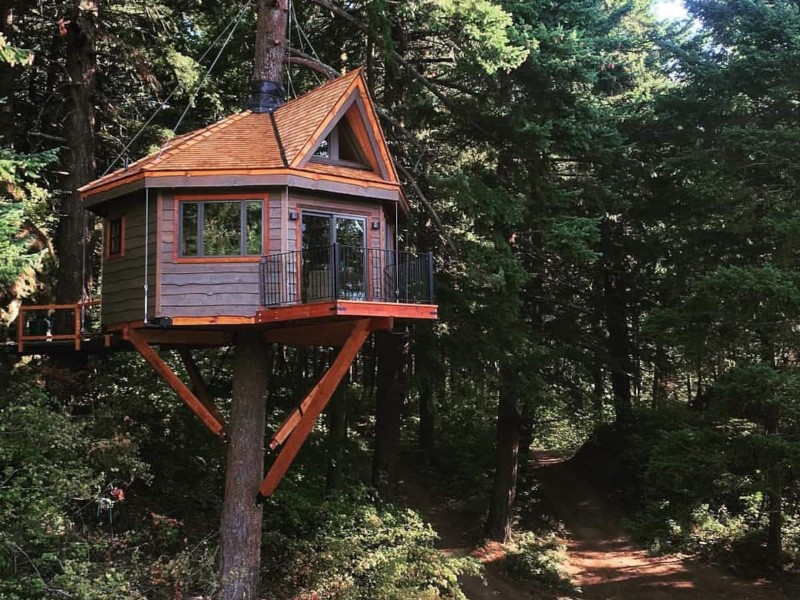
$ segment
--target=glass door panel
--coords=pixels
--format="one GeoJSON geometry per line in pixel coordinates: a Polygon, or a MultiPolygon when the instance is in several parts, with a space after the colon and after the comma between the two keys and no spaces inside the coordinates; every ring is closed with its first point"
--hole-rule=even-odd
{"type": "Polygon", "coordinates": [[[335,240],[338,244],[339,256],[338,262],[339,286],[339,298],[346,300],[366,300],[367,293],[366,280],[366,241],[365,220],[360,218],[335,216],[334,220],[335,228],[335,240]]]}
{"type": "Polygon", "coordinates": [[[332,235],[332,218],[328,215],[323,215],[304,213],[302,219],[302,263],[301,267],[302,283],[302,300],[305,302],[333,298],[333,283],[334,271],[332,263],[331,246],[333,242],[332,235]]]}

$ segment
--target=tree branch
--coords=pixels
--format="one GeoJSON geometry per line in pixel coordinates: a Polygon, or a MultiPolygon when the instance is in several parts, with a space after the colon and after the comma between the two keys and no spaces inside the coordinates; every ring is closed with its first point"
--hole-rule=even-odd
{"type": "Polygon", "coordinates": [[[341,75],[335,68],[322,62],[316,58],[301,51],[301,50],[290,47],[287,50],[289,54],[288,63],[305,67],[319,73],[330,80],[335,79],[341,75]]]}
{"type": "MultiPolygon", "coordinates": [[[[431,82],[401,56],[400,54],[393,50],[390,55],[415,79],[419,82],[435,96],[451,112],[464,118],[474,127],[484,135],[491,137],[489,133],[478,124],[468,117],[462,114],[458,107],[454,104],[431,82]]],[[[311,0],[311,2],[329,11],[343,19],[355,27],[370,39],[379,44],[381,42],[374,33],[367,27],[343,9],[330,3],[330,0],[311,0]]]]}
{"type": "Polygon", "coordinates": [[[455,245],[446,230],[438,214],[430,202],[422,191],[418,183],[408,169],[398,162],[395,162],[396,166],[411,185],[415,193],[426,209],[439,230],[440,234],[454,255],[457,255],[457,250],[455,245]]]}

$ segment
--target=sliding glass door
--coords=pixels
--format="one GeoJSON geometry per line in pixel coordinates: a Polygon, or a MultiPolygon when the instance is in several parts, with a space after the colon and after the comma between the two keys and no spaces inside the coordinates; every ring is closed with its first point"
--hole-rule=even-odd
{"type": "Polygon", "coordinates": [[[366,274],[366,220],[361,217],[304,211],[302,218],[302,266],[303,298],[305,302],[324,299],[365,300],[367,295],[366,274]]]}

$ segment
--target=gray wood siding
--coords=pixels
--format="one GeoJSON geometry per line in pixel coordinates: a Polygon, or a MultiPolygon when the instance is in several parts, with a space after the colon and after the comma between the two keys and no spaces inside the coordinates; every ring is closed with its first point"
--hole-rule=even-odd
{"type": "Polygon", "coordinates": [[[101,289],[102,306],[101,311],[102,324],[106,325],[144,319],[145,242],[148,238],[148,311],[150,316],[154,315],[156,292],[156,257],[157,225],[156,197],[154,193],[149,194],[149,227],[145,228],[145,191],[140,191],[115,200],[108,212],[108,219],[124,218],[124,255],[116,258],[105,258],[105,251],[102,270],[101,289]]]}
{"type": "MultiPolygon", "coordinates": [[[[178,240],[178,217],[172,192],[163,191],[162,200],[161,231],[159,242],[160,278],[159,295],[159,316],[170,317],[215,316],[254,316],[261,306],[260,264],[256,262],[180,262],[176,257],[176,244],[178,240]]],[[[272,209],[269,203],[265,208],[268,217],[267,224],[268,231],[267,242],[271,244],[272,209]]],[[[263,196],[265,192],[259,192],[253,196],[263,196]]],[[[209,194],[209,199],[213,199],[213,194],[209,194]]]]}

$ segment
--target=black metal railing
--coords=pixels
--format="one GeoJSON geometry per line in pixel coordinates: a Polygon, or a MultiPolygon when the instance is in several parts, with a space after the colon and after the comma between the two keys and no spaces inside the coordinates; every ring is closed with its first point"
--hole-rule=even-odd
{"type": "Polygon", "coordinates": [[[431,253],[416,253],[348,246],[334,245],[270,255],[263,258],[261,275],[264,306],[278,306],[336,299],[340,300],[411,303],[433,303],[433,262],[431,253]]]}

